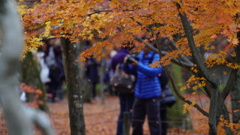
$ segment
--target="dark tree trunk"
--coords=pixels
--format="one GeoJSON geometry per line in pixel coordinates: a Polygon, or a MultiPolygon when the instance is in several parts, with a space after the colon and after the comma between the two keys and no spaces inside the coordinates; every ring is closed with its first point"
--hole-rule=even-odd
{"type": "Polygon", "coordinates": [[[232,117],[233,123],[239,123],[240,119],[240,105],[239,100],[240,102],[240,95],[239,97],[240,93],[240,69],[238,69],[237,77],[234,83],[233,89],[232,89],[230,93],[231,97],[232,109],[232,115],[233,115],[232,117]]]}
{"type": "MultiPolygon", "coordinates": [[[[187,38],[189,48],[191,49],[193,55],[193,59],[196,64],[199,71],[199,74],[207,80],[211,86],[211,95],[210,99],[209,118],[208,122],[209,124],[209,135],[217,135],[217,113],[218,99],[219,81],[218,79],[212,76],[211,75],[209,71],[206,67],[204,61],[204,59],[197,47],[196,47],[192,32],[192,28],[185,13],[181,13],[179,10],[179,15],[181,19],[182,24],[187,38]]],[[[179,9],[181,8],[180,4],[176,4],[177,8],[179,9]]]]}
{"type": "MultiPolygon", "coordinates": [[[[233,88],[230,93],[231,95],[232,110],[233,118],[233,123],[239,123],[240,121],[240,101],[239,103],[240,99],[240,95],[239,97],[240,93],[240,69],[238,69],[236,78],[235,79],[233,88]]],[[[236,63],[239,64],[240,64],[240,43],[235,47],[236,57],[236,63]]],[[[240,32],[238,32],[237,35],[239,41],[240,41],[240,32]]]]}
{"type": "MultiPolygon", "coordinates": [[[[39,99],[44,103],[39,105],[39,108],[44,111],[48,111],[48,107],[46,101],[46,91],[44,86],[42,82],[41,82],[39,69],[37,64],[33,57],[33,54],[30,52],[26,54],[26,58],[22,61],[22,72],[21,77],[22,75],[22,79],[21,81],[27,85],[28,85],[41,90],[42,92],[42,93],[39,98],[39,99]]],[[[31,102],[33,100],[34,96],[34,94],[33,93],[29,93],[28,95],[27,93],[27,102],[31,102]]]]}
{"type": "MultiPolygon", "coordinates": [[[[223,103],[221,106],[219,103],[218,107],[217,116],[217,126],[220,121],[221,123],[220,119],[222,116],[223,119],[228,121],[229,123],[230,119],[228,109],[226,105],[226,104],[223,103]]],[[[226,127],[223,127],[226,132],[227,135],[233,134],[232,133],[232,132],[230,128],[231,127],[224,126],[226,127]]]]}
{"type": "MultiPolygon", "coordinates": [[[[101,65],[99,70],[100,72],[99,76],[100,74],[100,79],[101,91],[100,89],[101,103],[104,104],[105,103],[104,88],[104,80],[103,82],[104,78],[104,74],[106,69],[104,68],[104,64],[106,60],[103,58],[101,61],[101,65]]],[[[103,50],[103,53],[106,53],[105,47],[103,50]]]]}
{"type": "Polygon", "coordinates": [[[79,52],[79,45],[73,44],[67,39],[61,39],[62,44],[63,56],[65,74],[67,83],[68,91],[68,96],[69,112],[71,135],[85,135],[85,126],[83,110],[83,97],[81,83],[82,81],[80,75],[80,64],[76,59],[78,58],[79,52]]]}

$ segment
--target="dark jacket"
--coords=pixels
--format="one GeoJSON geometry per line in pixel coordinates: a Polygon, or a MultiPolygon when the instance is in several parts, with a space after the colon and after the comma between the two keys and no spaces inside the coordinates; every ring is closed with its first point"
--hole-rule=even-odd
{"type": "Polygon", "coordinates": [[[91,58],[87,59],[85,64],[86,76],[88,80],[92,83],[98,83],[99,81],[99,77],[98,68],[99,64],[94,58],[91,58]]]}
{"type": "MultiPolygon", "coordinates": [[[[130,65],[127,65],[123,66],[124,71],[129,74],[134,74],[134,72],[137,72],[137,79],[135,89],[135,96],[141,99],[146,99],[156,97],[160,97],[161,95],[161,85],[158,78],[158,75],[162,73],[162,67],[155,68],[151,68],[149,65],[149,60],[152,56],[154,52],[153,51],[147,54],[145,58],[143,50],[138,56],[139,62],[137,67],[134,67],[130,65]]],[[[157,62],[160,58],[158,54],[155,54],[153,60],[151,64],[153,64],[156,60],[157,62]]]]}

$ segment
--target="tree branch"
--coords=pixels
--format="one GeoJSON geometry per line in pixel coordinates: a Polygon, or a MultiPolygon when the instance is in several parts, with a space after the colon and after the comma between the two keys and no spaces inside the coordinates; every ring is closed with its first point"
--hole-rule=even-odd
{"type": "MultiPolygon", "coordinates": [[[[188,41],[188,44],[192,52],[193,58],[195,61],[199,70],[206,80],[208,80],[216,89],[219,85],[219,81],[218,83],[217,79],[212,77],[210,72],[207,69],[205,65],[204,60],[199,51],[196,47],[194,40],[193,35],[191,31],[192,31],[192,29],[187,18],[185,13],[181,13],[179,10],[179,16],[180,16],[183,27],[188,41]]],[[[179,9],[181,8],[180,4],[176,3],[177,8],[179,9]]]]}
{"type": "MultiPolygon", "coordinates": [[[[177,96],[183,101],[190,105],[193,103],[194,102],[192,102],[181,95],[177,89],[177,88],[172,77],[169,72],[166,68],[167,67],[163,67],[163,68],[165,72],[169,78],[174,91],[177,96]]],[[[198,104],[195,104],[194,107],[200,111],[204,116],[209,117],[209,116],[208,112],[207,112],[201,108],[198,104]]],[[[157,42],[158,52],[162,52],[161,49],[159,42],[158,44],[157,42]]],[[[161,56],[161,53],[160,54],[161,56]]]]}
{"type": "Polygon", "coordinates": [[[218,93],[219,81],[214,77],[212,77],[210,73],[205,66],[204,60],[196,46],[194,40],[192,32],[191,33],[192,29],[187,18],[185,13],[180,12],[181,7],[179,3],[176,3],[176,6],[178,10],[179,14],[188,42],[188,44],[192,52],[193,58],[195,61],[199,70],[199,73],[210,83],[213,88],[213,89],[211,92],[210,104],[209,115],[209,121],[208,119],[210,129],[209,130],[209,134],[217,135],[217,130],[216,126],[217,122],[216,118],[217,114],[218,98],[218,93]]]}
{"type": "Polygon", "coordinates": [[[219,99],[220,97],[219,101],[220,100],[219,104],[223,104],[224,102],[224,101],[229,94],[231,89],[232,89],[235,81],[234,81],[236,78],[239,73],[240,75],[240,69],[236,70],[234,69],[232,70],[227,83],[224,89],[221,93],[219,99]]]}
{"type": "MultiPolygon", "coordinates": [[[[194,64],[190,61],[185,59],[188,59],[185,57],[181,57],[186,61],[181,61],[175,58],[171,60],[173,61],[173,62],[183,67],[191,68],[193,65],[194,64]]],[[[135,39],[139,42],[144,43],[146,46],[147,47],[153,51],[157,53],[159,53],[158,49],[153,46],[148,42],[144,42],[143,39],[139,38],[138,36],[134,35],[135,39]]],[[[160,52],[164,55],[165,55],[169,54],[165,51],[162,51],[160,52]]]]}

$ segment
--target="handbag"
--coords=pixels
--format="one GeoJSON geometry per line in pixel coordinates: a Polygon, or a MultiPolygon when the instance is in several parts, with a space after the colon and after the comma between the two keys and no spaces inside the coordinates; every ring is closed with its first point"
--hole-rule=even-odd
{"type": "Polygon", "coordinates": [[[116,71],[115,72],[113,76],[110,80],[110,84],[114,89],[116,91],[122,93],[129,94],[127,93],[132,93],[134,90],[134,81],[135,79],[133,75],[129,75],[124,72],[121,68],[121,65],[117,65],[116,71]]]}
{"type": "Polygon", "coordinates": [[[176,102],[176,99],[173,94],[168,85],[167,84],[163,90],[162,88],[162,95],[160,99],[161,106],[162,105],[164,105],[168,107],[172,107],[176,102]]]}

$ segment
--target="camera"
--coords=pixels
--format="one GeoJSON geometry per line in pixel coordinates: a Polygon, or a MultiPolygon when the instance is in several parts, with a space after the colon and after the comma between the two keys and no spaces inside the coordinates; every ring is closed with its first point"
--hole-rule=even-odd
{"type": "Polygon", "coordinates": [[[139,61],[138,60],[137,54],[133,54],[129,56],[126,61],[127,64],[132,64],[134,60],[135,60],[139,61]]]}

